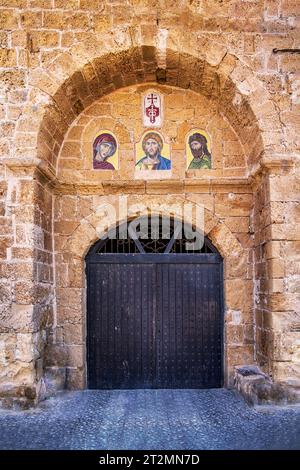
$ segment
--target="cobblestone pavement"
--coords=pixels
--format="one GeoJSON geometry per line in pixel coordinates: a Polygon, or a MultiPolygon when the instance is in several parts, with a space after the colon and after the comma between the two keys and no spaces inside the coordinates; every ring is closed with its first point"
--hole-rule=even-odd
{"type": "Polygon", "coordinates": [[[211,390],[149,390],[113,391],[88,391],[70,392],[45,401],[37,409],[22,412],[8,411],[0,411],[0,449],[143,449],[147,450],[174,449],[300,449],[300,406],[249,408],[235,392],[223,389],[211,390]]]}

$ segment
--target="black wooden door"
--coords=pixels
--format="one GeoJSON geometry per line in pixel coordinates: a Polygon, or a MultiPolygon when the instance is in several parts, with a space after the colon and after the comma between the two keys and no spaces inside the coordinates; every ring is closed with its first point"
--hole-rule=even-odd
{"type": "Polygon", "coordinates": [[[223,336],[222,303],[222,264],[220,255],[211,253],[198,255],[176,254],[107,254],[90,257],[87,263],[87,351],[88,387],[94,389],[169,388],[209,388],[222,386],[223,336]]]}

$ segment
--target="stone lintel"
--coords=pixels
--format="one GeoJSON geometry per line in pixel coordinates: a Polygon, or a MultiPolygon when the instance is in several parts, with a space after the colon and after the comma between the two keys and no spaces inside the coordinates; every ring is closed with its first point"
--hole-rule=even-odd
{"type": "Polygon", "coordinates": [[[55,194],[65,194],[96,195],[130,193],[142,194],[146,192],[156,194],[160,192],[177,193],[191,192],[199,193],[230,192],[251,193],[253,187],[261,176],[266,173],[270,174],[279,170],[289,170],[295,166],[297,155],[275,155],[272,157],[263,157],[258,165],[251,170],[247,177],[213,177],[194,180],[186,179],[151,180],[146,181],[140,180],[122,180],[118,181],[106,180],[94,183],[70,183],[66,181],[58,179],[53,170],[47,163],[40,159],[36,158],[24,158],[20,159],[10,158],[1,159],[0,163],[2,163],[15,175],[20,177],[25,176],[33,176],[37,171],[48,181],[55,194]]]}

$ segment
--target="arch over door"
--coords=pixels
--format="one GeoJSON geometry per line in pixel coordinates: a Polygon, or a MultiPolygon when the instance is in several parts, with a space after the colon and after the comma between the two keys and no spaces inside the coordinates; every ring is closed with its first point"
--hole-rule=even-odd
{"type": "MultiPolygon", "coordinates": [[[[209,240],[205,239],[201,250],[186,251],[186,239],[176,239],[176,222],[172,221],[170,238],[164,238],[161,224],[158,232],[154,238],[136,240],[131,235],[124,237],[124,225],[119,227],[114,239],[109,238],[97,242],[91,249],[86,258],[87,284],[87,353],[88,387],[94,389],[165,388],[210,388],[223,386],[223,307],[222,302],[223,290],[222,259],[209,240]]],[[[152,229],[149,224],[149,236],[152,229]]]]}

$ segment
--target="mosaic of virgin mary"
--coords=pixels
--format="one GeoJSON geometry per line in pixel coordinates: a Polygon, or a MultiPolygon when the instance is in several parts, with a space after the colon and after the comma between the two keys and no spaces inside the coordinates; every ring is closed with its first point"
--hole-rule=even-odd
{"type": "Polygon", "coordinates": [[[114,156],[117,150],[117,143],[115,137],[109,133],[105,132],[97,136],[93,144],[93,169],[110,170],[115,170],[115,164],[107,160],[114,156]]]}

